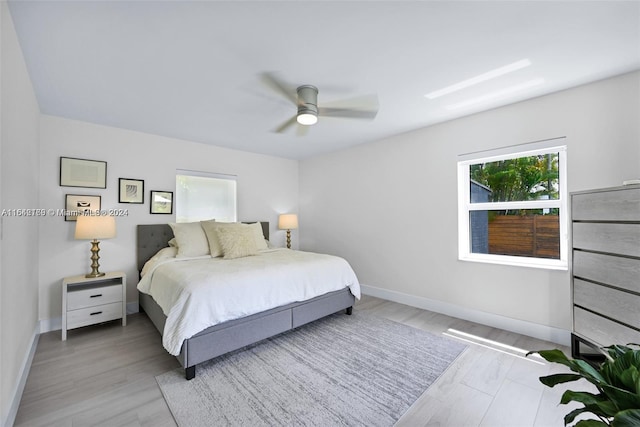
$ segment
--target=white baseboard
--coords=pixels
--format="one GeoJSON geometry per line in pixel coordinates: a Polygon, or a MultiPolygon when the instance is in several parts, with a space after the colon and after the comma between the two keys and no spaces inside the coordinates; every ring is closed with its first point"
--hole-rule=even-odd
{"type": "Polygon", "coordinates": [[[567,346],[570,346],[571,338],[570,331],[503,316],[463,307],[449,303],[375,287],[361,284],[362,293],[368,295],[407,305],[418,308],[427,310],[505,330],[567,346]]]}
{"type": "Polygon", "coordinates": [[[62,329],[62,316],[49,319],[44,319],[40,320],[40,324],[39,328],[41,334],[46,333],[51,331],[60,330],[62,329]]]}
{"type": "Polygon", "coordinates": [[[133,302],[127,303],[126,308],[127,315],[137,313],[139,312],[139,305],[137,301],[135,302],[133,302]]]}
{"type": "Polygon", "coordinates": [[[11,395],[10,394],[11,403],[7,413],[6,419],[2,420],[2,426],[8,427],[13,425],[15,421],[24,389],[30,370],[37,346],[39,334],[39,325],[36,325],[32,335],[29,350],[21,367],[17,383],[11,395]]]}

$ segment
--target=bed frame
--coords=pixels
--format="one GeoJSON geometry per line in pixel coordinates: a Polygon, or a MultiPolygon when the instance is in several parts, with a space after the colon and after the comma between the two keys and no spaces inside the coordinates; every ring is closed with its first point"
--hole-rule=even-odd
{"type": "MultiPolygon", "coordinates": [[[[306,301],[293,303],[275,308],[243,318],[225,322],[206,329],[184,341],[178,360],[185,369],[186,380],[194,379],[196,372],[196,365],[221,355],[255,343],[342,310],[346,310],[346,314],[351,315],[355,298],[347,287],[345,289],[328,293],[306,301]]],[[[168,242],[173,236],[172,230],[168,224],[137,225],[137,267],[140,272],[146,261],[161,249],[168,246],[168,242]]],[[[139,292],[139,302],[140,310],[146,313],[160,333],[163,333],[166,317],[157,303],[149,295],[139,292]]],[[[269,222],[261,222],[265,238],[269,239],[269,222]]]]}

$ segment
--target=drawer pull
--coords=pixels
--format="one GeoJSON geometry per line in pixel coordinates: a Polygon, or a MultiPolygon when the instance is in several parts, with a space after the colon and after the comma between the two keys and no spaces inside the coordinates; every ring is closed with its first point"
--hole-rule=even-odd
{"type": "Polygon", "coordinates": [[[101,294],[97,294],[95,295],[91,295],[90,298],[94,298],[104,296],[101,294]]]}
{"type": "Polygon", "coordinates": [[[96,315],[102,314],[102,311],[100,311],[96,312],[90,313],[91,316],[96,315]]]}

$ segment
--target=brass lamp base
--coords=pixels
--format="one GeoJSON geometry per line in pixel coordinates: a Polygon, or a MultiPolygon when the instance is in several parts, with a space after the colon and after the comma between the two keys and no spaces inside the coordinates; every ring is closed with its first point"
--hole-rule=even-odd
{"type": "Polygon", "coordinates": [[[99,265],[98,261],[100,257],[99,256],[99,242],[96,238],[91,242],[92,246],[91,251],[92,254],[91,258],[92,262],[91,267],[92,269],[91,273],[85,275],[86,278],[93,278],[100,277],[106,274],[99,272],[99,265]]]}
{"type": "Polygon", "coordinates": [[[91,272],[93,273],[86,274],[85,277],[88,278],[93,278],[105,276],[105,273],[97,272],[95,273],[91,272]]]}

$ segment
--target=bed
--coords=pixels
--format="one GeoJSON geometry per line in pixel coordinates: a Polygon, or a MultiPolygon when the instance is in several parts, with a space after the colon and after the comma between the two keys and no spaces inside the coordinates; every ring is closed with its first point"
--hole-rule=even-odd
{"type": "MultiPolygon", "coordinates": [[[[357,288],[355,293],[348,287],[327,292],[307,299],[267,308],[252,314],[214,324],[184,339],[178,349],[170,353],[174,354],[185,369],[185,376],[188,381],[196,376],[196,365],[232,351],[239,349],[321,318],[343,310],[350,316],[356,297],[354,293],[359,297],[359,286],[355,278],[357,288]]],[[[160,250],[169,246],[169,242],[175,235],[169,224],[137,225],[137,265],[140,273],[147,262],[160,250]]],[[[165,327],[168,318],[158,302],[148,293],[139,291],[139,308],[146,313],[163,337],[163,345],[165,341],[165,327]]],[[[294,255],[295,251],[284,249],[275,249],[267,256],[280,257],[294,255]]],[[[260,222],[265,240],[269,238],[269,222],[260,222]]],[[[154,275],[147,272],[147,282],[151,283],[154,275]]],[[[165,301],[156,296],[162,304],[166,306],[165,301]]],[[[201,264],[207,262],[202,259],[201,264]]],[[[149,291],[143,286],[144,291],[149,291]]]]}

